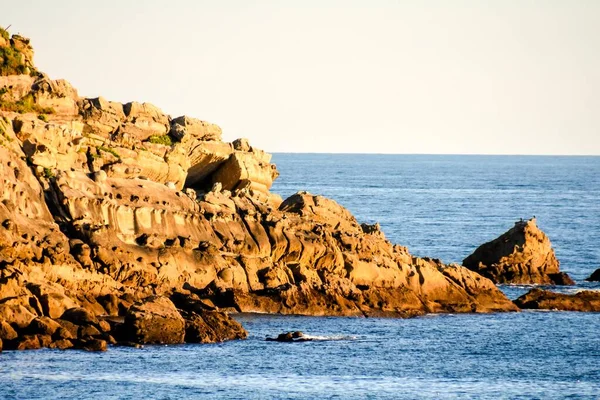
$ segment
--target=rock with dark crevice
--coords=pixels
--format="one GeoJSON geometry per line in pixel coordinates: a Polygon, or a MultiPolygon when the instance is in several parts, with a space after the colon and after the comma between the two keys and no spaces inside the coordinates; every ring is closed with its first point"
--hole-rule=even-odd
{"type": "Polygon", "coordinates": [[[247,333],[240,323],[239,323],[226,314],[221,312],[205,310],[199,314],[193,313],[186,315],[186,322],[185,343],[208,343],[221,342],[229,340],[244,339],[247,337],[247,333]]]}
{"type": "Polygon", "coordinates": [[[55,333],[59,338],[70,339],[78,337],[79,326],[67,320],[57,319],[56,321],[62,326],[55,333]]]}
{"type": "Polygon", "coordinates": [[[61,325],[52,319],[48,317],[40,317],[33,320],[24,331],[25,333],[32,334],[54,335],[57,330],[61,328],[61,325]]]}
{"type": "Polygon", "coordinates": [[[42,347],[39,340],[38,335],[24,335],[16,339],[12,344],[10,349],[19,350],[32,350],[39,349],[42,347]]]}
{"type": "Polygon", "coordinates": [[[98,319],[94,314],[87,310],[80,307],[77,307],[66,310],[59,319],[70,322],[77,325],[85,325],[87,324],[94,325],[98,324],[98,319]]]}
{"type": "Polygon", "coordinates": [[[130,308],[125,317],[123,328],[130,341],[143,344],[178,344],[184,342],[185,332],[185,321],[172,302],[167,297],[153,297],[142,303],[135,304],[130,308]]]}
{"type": "Polygon", "coordinates": [[[1,318],[0,319],[0,339],[5,340],[12,340],[18,337],[18,335],[15,329],[7,322],[1,318]]]}

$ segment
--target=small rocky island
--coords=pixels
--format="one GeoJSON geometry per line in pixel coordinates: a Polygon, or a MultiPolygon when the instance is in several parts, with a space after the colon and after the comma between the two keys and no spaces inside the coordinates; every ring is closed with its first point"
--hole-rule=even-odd
{"type": "Polygon", "coordinates": [[[559,261],[557,260],[549,239],[537,226],[535,218],[517,221],[513,227],[496,239],[482,245],[463,261],[464,266],[490,279],[496,283],[525,284],[540,284],[573,285],[574,281],[566,274],[559,271],[559,261]]]}
{"type": "Polygon", "coordinates": [[[0,30],[0,178],[2,182],[0,209],[0,342],[5,349],[66,348],[105,350],[108,344],[135,345],[147,343],[204,343],[246,338],[246,331],[228,314],[246,312],[316,315],[379,316],[409,317],[426,313],[518,311],[518,307],[497,288],[494,282],[565,283],[545,236],[530,221],[513,228],[524,234],[477,250],[463,265],[446,265],[437,259],[413,257],[405,247],[390,243],[377,225],[360,224],[344,207],[325,197],[299,192],[285,200],[269,191],[278,174],[269,154],[250,145],[245,138],[223,143],[219,126],[187,116],[171,117],[150,103],[117,103],[101,98],[84,98],[66,80],[54,80],[35,68],[29,39],[0,30]],[[533,238],[540,243],[530,248],[533,238]]]}
{"type": "Polygon", "coordinates": [[[600,292],[597,291],[583,290],[573,294],[555,293],[551,291],[539,289],[536,288],[515,300],[515,304],[524,309],[538,309],[563,311],[600,312],[600,292]]]}

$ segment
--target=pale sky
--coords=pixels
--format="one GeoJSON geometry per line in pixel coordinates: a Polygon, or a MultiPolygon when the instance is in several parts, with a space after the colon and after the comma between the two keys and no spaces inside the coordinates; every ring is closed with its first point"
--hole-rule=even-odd
{"type": "Polygon", "coordinates": [[[37,66],[54,78],[65,78],[78,88],[80,95],[120,101],[148,101],[175,117],[184,114],[219,124],[227,141],[246,136],[253,145],[271,152],[447,153],[452,154],[600,154],[600,0],[400,1],[303,0],[291,1],[183,1],[101,1],[61,0],[17,1],[0,0],[0,24],[33,39],[37,66]]]}

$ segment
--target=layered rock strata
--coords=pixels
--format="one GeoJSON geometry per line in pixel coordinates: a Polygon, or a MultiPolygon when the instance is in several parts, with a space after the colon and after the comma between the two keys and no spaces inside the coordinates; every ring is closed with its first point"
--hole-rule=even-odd
{"type": "Polygon", "coordinates": [[[97,316],[120,317],[126,322],[118,329],[124,341],[147,342],[212,341],[243,337],[244,331],[222,311],[325,315],[382,315],[409,316],[432,312],[478,312],[511,311],[518,309],[486,278],[459,265],[445,265],[436,259],[413,257],[406,248],[388,242],[378,225],[360,225],[350,213],[331,199],[300,192],[284,201],[269,190],[278,173],[269,154],[254,148],[243,138],[230,143],[221,141],[221,129],[216,125],[188,117],[172,118],[148,103],[116,103],[100,98],[81,98],[67,81],[55,81],[38,72],[28,75],[0,76],[3,109],[0,113],[0,178],[2,182],[0,209],[0,317],[23,336],[33,320],[41,318],[61,319],[66,311],[80,307],[97,316]],[[25,99],[31,103],[29,108],[15,105],[25,99]]]}
{"type": "Polygon", "coordinates": [[[513,227],[499,237],[478,247],[471,255],[464,259],[463,266],[484,276],[496,283],[527,284],[542,284],[573,285],[574,281],[565,273],[559,271],[559,264],[549,239],[537,226],[535,218],[526,221],[524,220],[517,221],[513,227]]]}

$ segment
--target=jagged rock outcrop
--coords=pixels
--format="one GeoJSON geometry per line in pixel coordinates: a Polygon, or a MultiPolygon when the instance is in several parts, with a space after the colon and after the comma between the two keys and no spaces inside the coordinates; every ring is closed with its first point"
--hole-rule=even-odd
{"type": "Polygon", "coordinates": [[[598,269],[597,269],[587,278],[584,280],[591,282],[599,282],[600,280],[600,268],[598,269]]]}
{"type": "Polygon", "coordinates": [[[516,222],[512,228],[496,239],[482,245],[463,261],[463,265],[471,270],[475,271],[497,283],[528,284],[545,284],[568,285],[574,284],[567,274],[559,271],[559,262],[556,258],[549,239],[537,226],[535,218],[526,221],[522,220],[516,222]]]}
{"type": "Polygon", "coordinates": [[[185,116],[180,116],[170,121],[170,130],[169,134],[174,138],[180,141],[186,136],[189,135],[201,141],[221,141],[222,131],[220,127],[214,124],[185,116]]]}
{"type": "Polygon", "coordinates": [[[524,309],[537,309],[563,311],[598,312],[600,312],[600,291],[583,290],[573,294],[558,293],[546,290],[536,289],[531,290],[527,293],[515,300],[515,304],[524,309]]]}
{"type": "Polygon", "coordinates": [[[330,199],[301,192],[284,201],[269,190],[278,174],[270,155],[251,146],[245,138],[229,143],[221,142],[221,130],[215,125],[187,117],[172,118],[148,103],[116,103],[100,98],[84,99],[65,81],[54,81],[39,72],[33,76],[15,75],[0,77],[3,108],[0,112],[0,177],[2,181],[0,209],[0,315],[20,336],[4,341],[12,348],[46,347],[100,349],[115,341],[157,342],[218,341],[245,337],[245,331],[223,311],[264,312],[317,315],[416,315],[428,312],[476,312],[513,311],[517,309],[487,278],[458,265],[443,265],[439,260],[413,257],[406,248],[390,243],[377,225],[360,225],[348,211],[330,199]],[[111,322],[110,330],[102,321],[126,316],[126,323],[111,322]],[[57,321],[62,327],[49,334],[49,319],[57,321]],[[93,317],[84,323],[73,318],[84,315],[84,309],[93,317]]]}
{"type": "Polygon", "coordinates": [[[185,343],[210,343],[227,341],[228,340],[243,339],[247,338],[247,332],[238,322],[221,312],[204,310],[201,314],[195,312],[186,314],[185,343]]]}
{"type": "Polygon", "coordinates": [[[172,302],[168,299],[164,297],[154,297],[141,304],[136,304],[129,308],[125,316],[124,329],[130,336],[131,342],[142,343],[176,344],[184,342],[185,330],[185,321],[172,302]]]}

